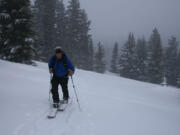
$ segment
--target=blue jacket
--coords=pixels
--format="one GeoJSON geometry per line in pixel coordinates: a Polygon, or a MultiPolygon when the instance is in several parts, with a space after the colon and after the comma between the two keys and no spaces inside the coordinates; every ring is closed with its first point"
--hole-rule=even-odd
{"type": "Polygon", "coordinates": [[[68,57],[65,55],[63,57],[65,62],[64,62],[62,61],[64,60],[57,59],[56,56],[52,56],[50,59],[48,64],[49,68],[49,69],[53,69],[53,72],[55,76],[60,77],[66,76],[68,73],[68,71],[69,69],[73,71],[74,73],[75,69],[68,57]],[[64,63],[66,64],[66,65],[65,67],[64,63]],[[54,62],[54,66],[53,64],[54,62]]]}

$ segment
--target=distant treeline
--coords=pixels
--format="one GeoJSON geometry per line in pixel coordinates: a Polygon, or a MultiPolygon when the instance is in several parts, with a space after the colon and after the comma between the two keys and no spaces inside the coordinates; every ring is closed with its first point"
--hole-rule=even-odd
{"type": "Polygon", "coordinates": [[[155,28],[152,33],[148,41],[143,37],[136,40],[133,33],[130,33],[128,39],[120,50],[120,52],[119,53],[118,47],[118,43],[115,43],[112,55],[111,66],[111,72],[118,74],[123,77],[157,84],[165,83],[168,85],[176,86],[180,87],[180,50],[178,50],[178,43],[175,37],[173,35],[168,41],[168,45],[165,47],[162,43],[160,35],[157,29],[158,28],[155,28]]]}

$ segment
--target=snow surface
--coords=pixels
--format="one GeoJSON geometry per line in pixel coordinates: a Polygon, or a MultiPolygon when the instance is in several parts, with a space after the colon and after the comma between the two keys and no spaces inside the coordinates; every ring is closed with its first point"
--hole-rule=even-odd
{"type": "Polygon", "coordinates": [[[47,119],[46,116],[49,109],[48,93],[49,91],[49,76],[46,63],[37,62],[38,66],[36,67],[8,62],[0,60],[0,135],[180,135],[180,90],[172,87],[164,87],[147,83],[140,82],[111,75],[106,75],[80,70],[76,70],[74,80],[80,100],[82,111],[79,111],[72,86],[71,80],[69,83],[69,89],[71,97],[73,101],[71,105],[63,112],[58,113],[56,118],[51,120],[47,119]]]}

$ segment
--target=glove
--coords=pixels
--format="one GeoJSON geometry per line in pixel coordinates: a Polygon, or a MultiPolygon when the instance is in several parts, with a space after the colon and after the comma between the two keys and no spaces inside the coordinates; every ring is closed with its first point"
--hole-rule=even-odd
{"type": "Polygon", "coordinates": [[[71,76],[75,73],[73,71],[69,69],[68,71],[68,75],[71,76]]]}
{"type": "Polygon", "coordinates": [[[52,74],[53,73],[53,69],[51,69],[53,68],[49,69],[49,73],[52,74]]]}

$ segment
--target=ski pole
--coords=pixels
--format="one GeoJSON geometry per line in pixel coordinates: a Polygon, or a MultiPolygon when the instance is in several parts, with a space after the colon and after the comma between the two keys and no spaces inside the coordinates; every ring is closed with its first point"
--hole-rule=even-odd
{"type": "Polygon", "coordinates": [[[50,82],[49,95],[49,101],[50,103],[50,99],[52,86],[51,82],[52,78],[52,74],[50,72],[50,82]]]}
{"type": "Polygon", "coordinates": [[[79,108],[80,112],[81,110],[80,103],[78,97],[76,89],[74,84],[73,77],[71,75],[71,79],[72,81],[73,87],[77,101],[79,108]]]}

